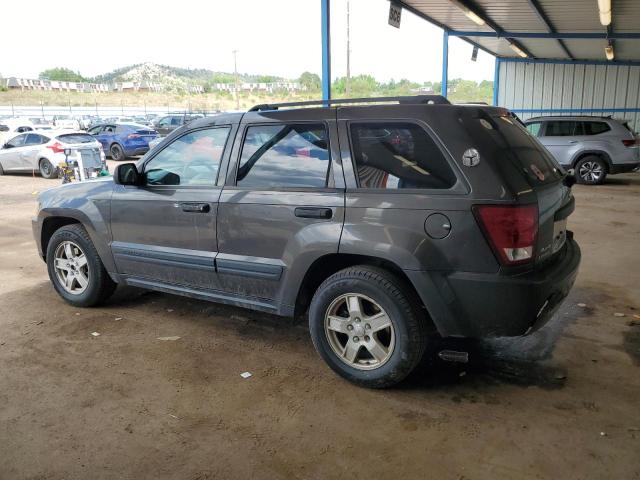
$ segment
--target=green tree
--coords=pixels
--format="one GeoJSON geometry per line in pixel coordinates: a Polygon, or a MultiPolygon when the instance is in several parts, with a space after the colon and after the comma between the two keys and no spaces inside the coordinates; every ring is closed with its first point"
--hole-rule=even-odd
{"type": "Polygon", "coordinates": [[[301,85],[310,91],[319,91],[321,87],[321,81],[320,77],[316,74],[306,71],[301,74],[298,81],[301,85]]]}
{"type": "Polygon", "coordinates": [[[60,67],[49,69],[44,71],[39,74],[39,79],[45,79],[57,81],[67,81],[82,82],[87,80],[78,72],[74,72],[68,68],[60,67]]]}

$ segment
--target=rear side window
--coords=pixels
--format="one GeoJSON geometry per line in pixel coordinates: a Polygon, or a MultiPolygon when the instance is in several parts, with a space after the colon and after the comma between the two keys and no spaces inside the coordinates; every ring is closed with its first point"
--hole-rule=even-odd
{"type": "Polygon", "coordinates": [[[265,125],[248,127],[236,179],[237,186],[265,188],[302,188],[306,187],[325,188],[327,184],[330,160],[327,129],[323,124],[288,124],[284,125],[265,125]]]}
{"type": "Polygon", "coordinates": [[[611,130],[610,126],[604,122],[583,122],[584,134],[587,135],[595,135],[606,132],[611,130]]]}
{"type": "Polygon", "coordinates": [[[355,165],[360,188],[381,189],[447,189],[452,187],[457,179],[443,154],[428,133],[418,125],[410,123],[353,123],[350,127],[355,165]]]}
{"type": "Polygon", "coordinates": [[[48,142],[49,140],[48,138],[37,134],[29,134],[26,140],[25,145],[29,146],[34,145],[39,145],[48,142]]]}
{"type": "Polygon", "coordinates": [[[546,124],[545,136],[573,136],[582,134],[582,130],[580,122],[570,121],[548,121],[546,124]]]}
{"type": "Polygon", "coordinates": [[[58,136],[57,139],[63,143],[70,144],[90,143],[96,140],[89,134],[77,133],[79,134],[66,134],[58,136]]]}

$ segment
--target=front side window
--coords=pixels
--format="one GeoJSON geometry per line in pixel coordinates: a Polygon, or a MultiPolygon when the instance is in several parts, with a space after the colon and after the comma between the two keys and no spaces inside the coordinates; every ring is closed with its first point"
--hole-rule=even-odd
{"type": "Polygon", "coordinates": [[[8,148],[13,148],[20,147],[24,146],[27,135],[19,135],[6,142],[7,149],[8,148]]]}
{"type": "Polygon", "coordinates": [[[264,188],[323,188],[327,186],[330,159],[327,130],[323,124],[288,124],[284,125],[265,125],[248,127],[236,179],[237,186],[264,188]]]}
{"type": "Polygon", "coordinates": [[[222,155],[230,129],[229,127],[220,127],[193,131],[176,139],[145,165],[146,184],[151,185],[174,185],[211,186],[215,184],[222,155]]]}
{"type": "Polygon", "coordinates": [[[578,127],[579,122],[571,121],[548,121],[546,127],[545,136],[573,136],[578,135],[582,133],[578,127]]]}
{"type": "Polygon", "coordinates": [[[527,132],[528,130],[532,135],[537,137],[539,134],[542,123],[540,122],[531,122],[533,123],[528,123],[526,126],[527,132]]]}
{"type": "Polygon", "coordinates": [[[456,183],[456,177],[440,149],[426,131],[418,125],[410,123],[354,123],[350,127],[355,165],[360,188],[381,189],[449,189],[456,183]]]}
{"type": "Polygon", "coordinates": [[[156,124],[160,127],[165,127],[170,125],[171,123],[171,117],[164,117],[156,124]]]}

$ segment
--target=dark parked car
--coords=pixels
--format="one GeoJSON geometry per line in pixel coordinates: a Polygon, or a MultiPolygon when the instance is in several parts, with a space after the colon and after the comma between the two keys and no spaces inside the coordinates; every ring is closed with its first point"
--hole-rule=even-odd
{"type": "Polygon", "coordinates": [[[158,133],[149,127],[143,125],[133,124],[105,124],[96,126],[89,129],[88,133],[94,136],[101,144],[106,154],[111,156],[113,160],[119,161],[131,156],[142,155],[149,151],[149,142],[158,137],[158,133]]]}
{"type": "Polygon", "coordinates": [[[166,136],[174,130],[192,121],[204,117],[199,114],[170,114],[165,116],[157,118],[153,120],[153,126],[161,136],[166,136]]]}
{"type": "Polygon", "coordinates": [[[522,336],[540,328],[556,310],[574,284],[581,253],[566,223],[575,205],[567,175],[536,140],[503,109],[484,106],[455,106],[438,96],[400,97],[394,104],[341,106],[341,100],[326,108],[285,108],[275,105],[258,106],[247,113],[224,114],[195,121],[174,132],[139,162],[118,165],[114,178],[48,190],[39,195],[39,210],[33,225],[35,238],[55,289],[71,305],[88,307],[108,299],[119,283],[250,308],[284,316],[308,315],[311,335],[317,351],[334,371],[357,384],[374,387],[388,387],[403,379],[420,360],[432,335],[463,337],[522,336]]]}

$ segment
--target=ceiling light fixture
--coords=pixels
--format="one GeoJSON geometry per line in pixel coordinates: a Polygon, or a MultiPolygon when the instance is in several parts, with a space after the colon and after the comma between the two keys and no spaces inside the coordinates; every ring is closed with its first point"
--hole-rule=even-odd
{"type": "Polygon", "coordinates": [[[611,24],[612,20],[612,15],[611,0],[598,0],[599,18],[600,22],[603,26],[607,26],[611,24]]]}
{"type": "Polygon", "coordinates": [[[613,45],[610,44],[605,47],[605,53],[607,60],[613,60],[615,55],[614,54],[614,50],[613,45]]]}
{"type": "Polygon", "coordinates": [[[516,45],[512,43],[509,44],[509,45],[512,50],[521,57],[526,58],[528,57],[528,54],[524,52],[521,48],[516,45]]]}
{"type": "Polygon", "coordinates": [[[468,18],[478,25],[485,25],[485,21],[477,14],[464,4],[457,0],[450,0],[450,2],[457,6],[468,18]]]}

